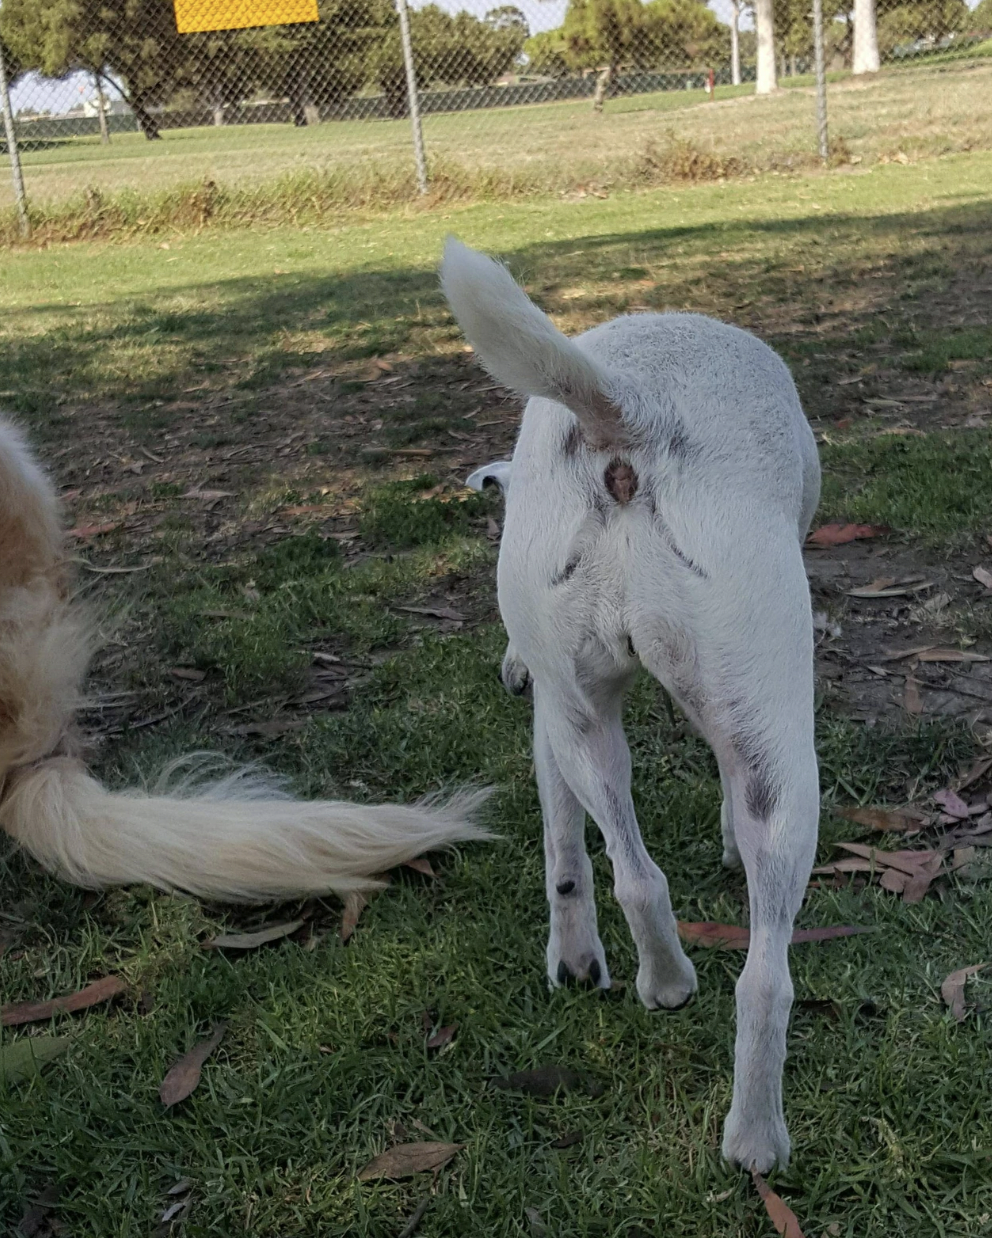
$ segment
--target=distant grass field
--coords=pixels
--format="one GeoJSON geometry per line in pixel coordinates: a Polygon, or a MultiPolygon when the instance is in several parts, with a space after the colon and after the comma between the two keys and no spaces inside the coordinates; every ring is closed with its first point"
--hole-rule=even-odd
{"type": "MultiPolygon", "coordinates": [[[[492,583],[501,505],[459,489],[469,469],[510,450],[520,410],[475,367],[441,301],[435,269],[445,231],[501,255],[569,332],[638,307],[698,310],[750,327],[786,356],[820,440],[826,480],[822,520],[871,520],[897,528],[882,550],[953,565],[954,581],[987,558],[992,524],[992,366],[988,290],[992,283],[992,151],[804,177],[779,176],[564,201],[534,198],[296,227],[233,229],[6,251],[0,285],[0,403],[23,423],[62,488],[86,596],[107,615],[86,717],[96,769],[114,785],[148,776],[174,754],[204,748],[266,763],[303,793],[400,800],[473,778],[499,786],[490,820],[502,839],[434,860],[438,880],[405,870],[366,909],[348,946],[339,944],[340,905],[330,898],[268,911],[227,910],[139,888],[92,895],[48,878],[7,846],[0,848],[0,990],[5,1001],[56,996],[112,971],[129,989],[115,1005],[0,1034],[0,1048],[49,1031],[72,1039],[37,1078],[0,1083],[0,1233],[9,1234],[45,1186],[62,1189],[53,1217],[71,1234],[189,1238],[396,1238],[427,1199],[417,1238],[772,1238],[773,1229],[747,1180],[720,1165],[718,1131],[730,1097],[736,952],[693,949],[701,993],[683,1012],[649,1016],[633,995],[634,956],[599,842],[593,844],[603,937],[619,987],[607,996],[545,989],[543,860],[525,702],[507,699],[495,678],[503,644],[492,583]],[[435,1138],[466,1145],[437,1176],[361,1184],[356,1171],[394,1141],[435,1138]],[[192,1097],[166,1112],[156,1092],[167,1067],[222,1018],[229,1028],[192,1097]],[[603,1088],[544,1099],[492,1089],[490,1078],[550,1063],[588,1072],[603,1088]],[[250,929],[304,914],[304,929],[255,953],[223,956],[199,944],[222,927],[250,929]],[[427,1049],[426,1029],[458,1025],[448,1048],[427,1049]],[[188,1181],[189,1210],[161,1223],[180,1196],[166,1192],[188,1181]]],[[[795,1160],[774,1182],[812,1238],[987,1238],[992,1230],[992,1092],[989,972],[969,982],[967,1020],[954,1023],[938,993],[948,971],[988,960],[992,883],[955,876],[915,907],[871,885],[811,888],[800,924],[871,926],[873,934],[792,950],[796,998],[785,1083],[795,1160]]],[[[647,679],[633,690],[627,714],[640,822],[683,919],[747,923],[744,884],[720,868],[719,781],[708,750],[668,715],[647,679]]],[[[939,717],[867,725],[821,700],[818,729],[824,811],[821,860],[858,830],[831,813],[838,804],[903,802],[943,786],[980,748],[981,733],[939,717]]],[[[859,669],[863,612],[845,613],[841,653],[859,669]]],[[[951,609],[941,641],[958,644],[976,616],[951,609]]],[[[888,572],[889,558],[865,559],[865,579],[888,572]]]]}
{"type": "MultiPolygon", "coordinates": [[[[703,91],[668,92],[609,101],[602,116],[593,115],[589,101],[427,116],[424,121],[425,141],[439,187],[505,195],[634,185],[653,176],[651,155],[671,137],[736,164],[742,171],[787,170],[816,165],[812,81],[785,78],[785,88],[772,97],[755,98],[752,87],[718,87],[714,104],[703,91]]],[[[374,202],[376,182],[387,205],[390,193],[411,196],[414,190],[409,121],[330,122],[310,129],[271,125],[165,131],[161,141],[149,143],[139,134],[116,134],[109,150],[92,139],[75,139],[24,153],[25,174],[29,195],[42,208],[95,189],[109,195],[129,190],[150,201],[156,193],[207,179],[244,190],[283,181],[288,199],[287,213],[307,210],[307,176],[334,176],[352,185],[352,198],[374,202]]],[[[830,125],[839,162],[852,158],[867,164],[896,157],[913,158],[992,145],[992,60],[890,70],[863,82],[844,76],[830,87],[830,125]]],[[[0,177],[0,208],[11,203],[10,180],[0,177]]]]}

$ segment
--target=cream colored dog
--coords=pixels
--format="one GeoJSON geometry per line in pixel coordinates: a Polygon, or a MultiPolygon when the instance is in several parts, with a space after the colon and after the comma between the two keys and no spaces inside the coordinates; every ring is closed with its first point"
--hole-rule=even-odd
{"type": "Polygon", "coordinates": [[[263,901],[310,893],[345,892],[382,885],[373,877],[428,850],[460,840],[489,837],[470,820],[486,792],[463,793],[443,804],[359,806],[344,802],[300,802],[246,769],[207,786],[173,793],[109,792],[90,776],[80,758],[73,721],[90,652],[88,624],[69,596],[70,584],[54,491],[16,430],[0,421],[0,826],[47,868],[85,887],[142,882],[219,899],[263,901]]]}

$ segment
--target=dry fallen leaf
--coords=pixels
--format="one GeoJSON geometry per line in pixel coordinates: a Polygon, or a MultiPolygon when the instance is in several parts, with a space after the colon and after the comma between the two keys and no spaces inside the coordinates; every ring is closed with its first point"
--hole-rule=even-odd
{"type": "Polygon", "coordinates": [[[230,492],[219,490],[192,488],[181,496],[184,499],[192,499],[208,501],[215,501],[229,497],[235,497],[234,492],[230,492]]]}
{"type": "Polygon", "coordinates": [[[75,1012],[106,1001],[124,991],[127,986],[119,976],[108,976],[92,983],[76,993],[40,1002],[27,1002],[6,1005],[0,1009],[0,1026],[14,1026],[48,1019],[56,1012],[75,1012]]]}
{"type": "Polygon", "coordinates": [[[84,539],[108,533],[122,526],[123,521],[112,521],[103,523],[77,526],[69,530],[67,536],[79,539],[84,539]]]}
{"type": "Polygon", "coordinates": [[[250,950],[273,941],[282,939],[292,934],[304,925],[305,920],[298,919],[293,921],[277,924],[251,933],[222,935],[208,939],[202,943],[204,949],[250,950]]]}
{"type": "Polygon", "coordinates": [[[187,681],[196,682],[200,682],[205,679],[206,673],[202,670],[196,668],[181,666],[170,668],[169,674],[174,678],[187,681]]]}
{"type": "Polygon", "coordinates": [[[889,649],[885,650],[884,655],[879,661],[897,661],[919,656],[938,647],[932,645],[917,646],[902,650],[897,650],[889,649]]]}
{"type": "Polygon", "coordinates": [[[174,1064],[167,1073],[160,1087],[159,1094],[161,1102],[166,1106],[171,1106],[188,1097],[199,1083],[203,1064],[219,1044],[226,1031],[226,1023],[218,1023],[209,1039],[198,1043],[174,1064]]]}
{"type": "Polygon", "coordinates": [[[745,927],[708,922],[689,922],[677,921],[678,934],[686,943],[709,947],[747,948],[750,938],[749,929],[745,927]]]}
{"type": "Polygon", "coordinates": [[[404,862],[404,866],[413,869],[430,878],[435,878],[436,875],[429,861],[424,857],[418,857],[404,862]]]}
{"type": "Polygon", "coordinates": [[[16,1238],[33,1238],[37,1235],[58,1233],[61,1228],[53,1229],[48,1222],[48,1213],[60,1202],[61,1192],[58,1186],[52,1184],[45,1187],[36,1198],[34,1203],[27,1208],[15,1232],[16,1238]]]}
{"type": "Polygon", "coordinates": [[[867,585],[855,588],[847,591],[847,596],[859,598],[882,598],[908,596],[933,587],[938,582],[930,580],[919,581],[914,579],[898,581],[893,578],[879,578],[867,585]]]}
{"type": "Polygon", "coordinates": [[[855,540],[875,537],[891,532],[887,526],[878,526],[834,523],[823,526],[814,531],[807,539],[807,544],[813,546],[834,546],[844,544],[855,540]]]}
{"type": "Polygon", "coordinates": [[[422,1172],[439,1170],[466,1145],[437,1142],[418,1142],[397,1145],[376,1157],[363,1168],[357,1175],[359,1181],[368,1181],[376,1179],[400,1179],[422,1172]]]}
{"type": "Polygon", "coordinates": [[[900,810],[889,810],[878,808],[844,808],[835,810],[835,814],[847,820],[879,830],[895,832],[919,830],[921,826],[921,820],[908,812],[900,810]]]}
{"type": "Polygon", "coordinates": [[[984,969],[989,965],[984,963],[961,968],[951,973],[946,977],[941,986],[941,995],[955,1020],[959,1022],[963,1021],[966,1015],[964,1000],[964,988],[967,978],[984,969]]]}
{"type": "Polygon", "coordinates": [[[43,1036],[24,1036],[0,1047],[0,1081],[13,1082],[30,1077],[40,1072],[44,1065],[67,1050],[72,1038],[67,1036],[59,1037],[45,1035],[43,1036]]]}
{"type": "Polygon", "coordinates": [[[887,851],[855,843],[837,843],[838,847],[868,862],[877,868],[894,868],[911,876],[915,875],[935,858],[940,859],[940,853],[932,849],[924,848],[913,850],[887,851]]]}
{"type": "Polygon", "coordinates": [[[395,605],[393,609],[403,612],[457,622],[464,622],[466,617],[461,613],[449,607],[436,606],[395,605]]]}
{"type": "Polygon", "coordinates": [[[960,820],[968,819],[971,814],[971,809],[954,790],[948,788],[937,791],[932,797],[935,803],[939,804],[947,815],[960,820]]]}
{"type": "Polygon", "coordinates": [[[919,682],[911,676],[906,676],[903,703],[905,711],[916,716],[923,714],[923,704],[919,689],[919,682]]]}
{"type": "MultiPolygon", "coordinates": [[[[708,922],[689,922],[677,921],[679,936],[688,943],[705,946],[743,949],[748,947],[750,939],[749,928],[708,922]]],[[[791,939],[791,944],[829,940],[872,932],[873,928],[866,926],[828,926],[821,928],[795,930],[791,939]]]]}
{"type": "Polygon", "coordinates": [[[752,1180],[764,1204],[769,1217],[774,1225],[777,1232],[785,1238],[804,1238],[797,1217],[780,1196],[769,1187],[760,1173],[752,1169],[752,1180]]]}
{"type": "Polygon", "coordinates": [[[992,756],[977,757],[969,766],[961,768],[959,778],[956,782],[957,790],[962,791],[981,779],[992,767],[992,756]]]}
{"type": "Polygon", "coordinates": [[[937,648],[926,649],[919,653],[919,662],[946,663],[965,662],[972,663],[983,663],[992,660],[989,656],[980,654],[974,651],[949,648],[937,648]]]}
{"type": "Polygon", "coordinates": [[[976,566],[973,570],[972,575],[974,579],[983,585],[986,589],[992,589],[992,574],[988,570],[981,566],[976,566]]]}
{"type": "Polygon", "coordinates": [[[344,902],[344,909],[340,929],[340,939],[343,944],[347,942],[353,934],[362,911],[367,904],[367,900],[361,893],[353,891],[346,896],[344,902]]]}
{"type": "Polygon", "coordinates": [[[438,1049],[442,1048],[451,1042],[457,1029],[457,1024],[453,1024],[442,1027],[427,1040],[426,1045],[427,1049],[438,1049]]]}
{"type": "Polygon", "coordinates": [[[903,890],[902,898],[905,903],[909,904],[921,902],[926,894],[932,881],[940,874],[943,864],[943,856],[937,854],[930,860],[922,864],[916,874],[910,878],[903,890]]]}

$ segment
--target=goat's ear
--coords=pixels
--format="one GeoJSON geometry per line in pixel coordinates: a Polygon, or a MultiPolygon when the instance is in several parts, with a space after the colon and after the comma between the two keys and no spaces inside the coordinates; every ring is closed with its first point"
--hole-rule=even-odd
{"type": "Polygon", "coordinates": [[[477,491],[482,491],[488,486],[497,485],[504,494],[508,493],[512,461],[497,461],[486,465],[474,471],[466,480],[466,486],[477,491]]]}

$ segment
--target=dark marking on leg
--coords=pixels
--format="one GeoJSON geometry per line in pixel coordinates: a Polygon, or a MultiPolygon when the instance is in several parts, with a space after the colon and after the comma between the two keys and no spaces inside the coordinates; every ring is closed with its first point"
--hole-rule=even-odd
{"type": "Polygon", "coordinates": [[[627,653],[630,658],[636,658],[637,656],[633,641],[631,636],[627,633],[626,640],[626,647],[627,653]]]}
{"type": "Polygon", "coordinates": [[[580,563],[580,558],[578,558],[568,561],[562,569],[554,574],[551,580],[552,586],[557,586],[571,579],[580,563]]]}
{"type": "Polygon", "coordinates": [[[745,786],[745,803],[750,814],[758,820],[767,820],[775,808],[779,797],[778,789],[765,766],[762,762],[758,768],[749,773],[745,786]]]}
{"type": "Polygon", "coordinates": [[[560,986],[567,987],[574,983],[575,977],[571,970],[562,959],[558,964],[557,971],[557,981],[560,986]]]}
{"type": "Polygon", "coordinates": [[[638,485],[638,477],[632,466],[628,463],[618,458],[614,458],[607,467],[604,473],[604,483],[607,490],[617,503],[622,505],[629,503],[636,493],[638,485]]]}
{"type": "Polygon", "coordinates": [[[694,447],[685,428],[681,423],[677,423],[669,438],[667,446],[670,456],[678,462],[685,462],[694,452],[694,447]]]}
{"type": "Polygon", "coordinates": [[[569,427],[564,436],[562,446],[562,452],[567,457],[575,456],[583,444],[583,438],[581,430],[577,422],[573,422],[569,427]]]}
{"type": "Polygon", "coordinates": [[[588,975],[590,982],[594,985],[598,986],[601,978],[601,966],[598,959],[594,958],[590,964],[588,970],[588,975]]]}
{"type": "Polygon", "coordinates": [[[736,734],[732,741],[733,751],[746,771],[745,792],[745,804],[749,813],[757,820],[766,820],[774,810],[779,800],[779,788],[774,777],[763,744],[752,734],[744,730],[736,734]]]}
{"type": "Polygon", "coordinates": [[[565,896],[574,892],[575,888],[575,882],[572,880],[566,880],[556,885],[556,891],[561,896],[565,896]]]}

